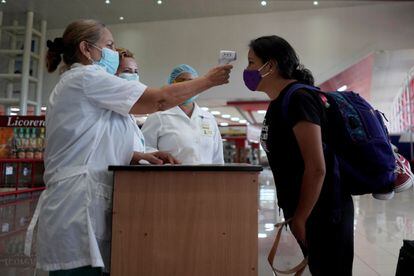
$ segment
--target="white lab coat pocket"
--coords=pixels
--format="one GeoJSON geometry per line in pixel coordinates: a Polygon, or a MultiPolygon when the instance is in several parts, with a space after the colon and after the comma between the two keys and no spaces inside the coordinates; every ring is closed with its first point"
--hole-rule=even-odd
{"type": "Polygon", "coordinates": [[[91,201],[89,207],[90,218],[95,235],[98,240],[102,240],[109,241],[111,238],[111,232],[112,210],[112,186],[101,182],[92,181],[90,185],[91,201]]]}

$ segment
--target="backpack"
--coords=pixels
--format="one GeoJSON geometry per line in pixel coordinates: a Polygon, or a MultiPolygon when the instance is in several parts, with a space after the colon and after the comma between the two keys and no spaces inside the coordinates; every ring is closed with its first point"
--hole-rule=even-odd
{"type": "Polygon", "coordinates": [[[324,149],[327,148],[334,154],[337,161],[334,167],[335,173],[339,174],[342,183],[345,183],[345,188],[353,195],[359,195],[373,193],[378,193],[391,192],[396,177],[394,172],[395,170],[396,162],[388,135],[387,129],[383,122],[382,115],[378,110],[374,110],[370,104],[356,93],[351,91],[341,92],[323,92],[318,88],[313,86],[301,84],[294,84],[286,93],[282,102],[282,115],[289,123],[288,114],[288,108],[291,97],[296,90],[301,89],[309,90],[318,93],[324,105],[327,119],[327,127],[331,138],[328,142],[324,141],[324,149]]]}

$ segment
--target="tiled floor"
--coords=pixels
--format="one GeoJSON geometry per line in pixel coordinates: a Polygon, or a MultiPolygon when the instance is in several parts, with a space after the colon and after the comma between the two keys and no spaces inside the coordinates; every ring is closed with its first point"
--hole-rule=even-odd
{"type": "MultiPolygon", "coordinates": [[[[403,239],[414,239],[414,191],[411,190],[398,194],[390,201],[378,201],[367,195],[354,198],[355,210],[355,244],[354,275],[359,276],[381,275],[386,276],[395,275],[395,271],[400,247],[403,239]]],[[[23,248],[25,233],[30,218],[33,213],[37,199],[38,198],[27,199],[0,205],[0,276],[19,276],[34,275],[35,257],[28,258],[23,255],[23,248]]],[[[267,255],[274,239],[275,231],[273,224],[281,220],[276,203],[276,197],[273,179],[267,170],[260,175],[260,201],[259,224],[259,276],[269,276],[273,275],[267,263],[267,255]]],[[[300,250],[290,234],[285,231],[281,238],[280,251],[284,253],[278,257],[277,264],[282,268],[287,264],[293,264],[300,261],[300,250]]],[[[37,271],[36,275],[44,276],[48,273],[37,271]]],[[[307,270],[304,275],[310,275],[307,270]]]]}
{"type": "MultiPolygon", "coordinates": [[[[375,275],[388,276],[395,275],[399,251],[402,244],[403,239],[414,240],[414,192],[412,188],[402,193],[396,194],[394,198],[388,201],[380,201],[375,199],[370,195],[358,196],[354,197],[355,215],[355,253],[353,271],[353,275],[360,276],[368,276],[375,275]]],[[[277,207],[275,204],[275,193],[274,184],[271,177],[267,176],[268,172],[264,172],[261,178],[260,200],[259,235],[264,237],[259,239],[259,247],[261,268],[260,276],[269,276],[273,274],[266,262],[266,258],[274,239],[275,231],[271,229],[273,222],[282,220],[278,213],[277,207]]],[[[280,250],[285,255],[292,255],[290,256],[281,256],[280,261],[280,268],[289,261],[295,264],[299,262],[300,250],[291,236],[285,230],[285,235],[280,246],[280,250]]],[[[310,275],[308,269],[303,275],[310,275]]]]}

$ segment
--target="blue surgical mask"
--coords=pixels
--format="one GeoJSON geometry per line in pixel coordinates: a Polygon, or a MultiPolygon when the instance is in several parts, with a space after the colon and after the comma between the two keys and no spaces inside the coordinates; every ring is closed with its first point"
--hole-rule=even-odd
{"type": "Polygon", "coordinates": [[[183,104],[189,104],[193,102],[194,102],[194,101],[197,97],[198,96],[194,96],[186,100],[183,104]]]}
{"type": "Polygon", "coordinates": [[[123,73],[119,74],[119,77],[125,79],[129,81],[139,81],[139,75],[136,73],[123,73]]]}
{"type": "Polygon", "coordinates": [[[106,69],[106,71],[110,74],[114,75],[116,72],[119,65],[119,55],[117,51],[114,51],[108,48],[101,48],[93,44],[90,44],[94,47],[100,50],[102,54],[100,60],[98,61],[94,61],[94,64],[98,65],[106,69]]]}

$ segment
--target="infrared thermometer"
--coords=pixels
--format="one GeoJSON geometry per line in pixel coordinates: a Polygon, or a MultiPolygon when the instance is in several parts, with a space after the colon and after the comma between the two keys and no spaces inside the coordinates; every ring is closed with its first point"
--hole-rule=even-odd
{"type": "Polygon", "coordinates": [[[237,59],[237,55],[235,51],[223,50],[221,50],[219,56],[219,65],[223,65],[228,64],[231,62],[235,61],[237,59]]]}

